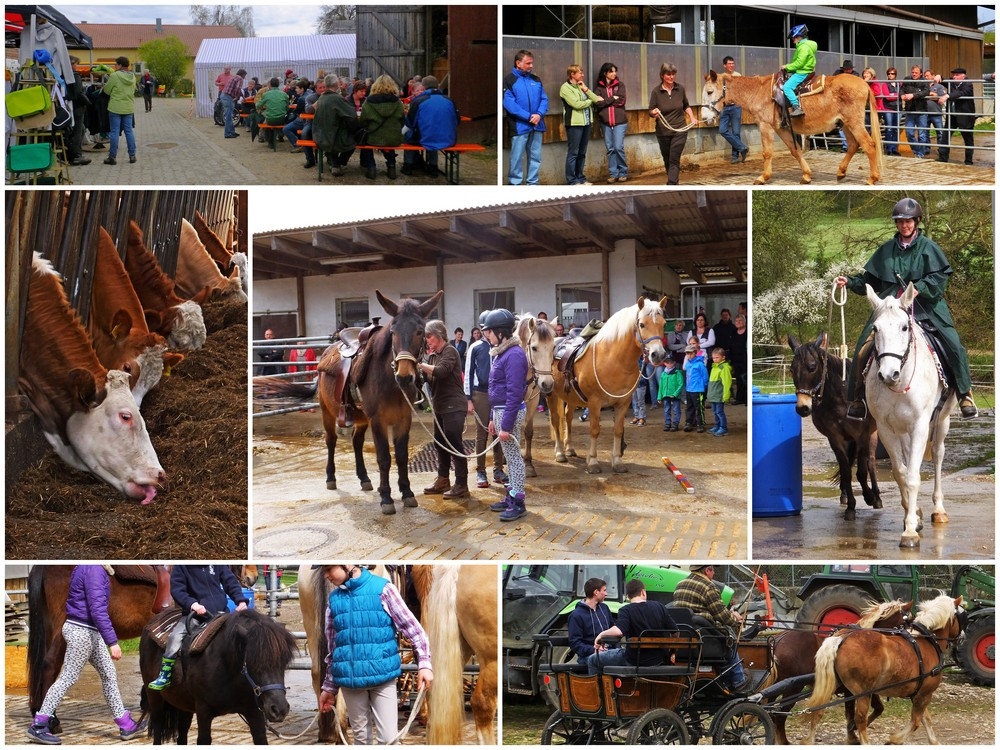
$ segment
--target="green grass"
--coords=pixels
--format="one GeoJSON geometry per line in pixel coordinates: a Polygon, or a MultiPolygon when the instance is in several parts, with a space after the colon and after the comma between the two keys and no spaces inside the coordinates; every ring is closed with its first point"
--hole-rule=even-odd
{"type": "Polygon", "coordinates": [[[135,638],[119,641],[119,645],[121,648],[123,654],[136,654],[139,652],[140,638],[135,638]]]}

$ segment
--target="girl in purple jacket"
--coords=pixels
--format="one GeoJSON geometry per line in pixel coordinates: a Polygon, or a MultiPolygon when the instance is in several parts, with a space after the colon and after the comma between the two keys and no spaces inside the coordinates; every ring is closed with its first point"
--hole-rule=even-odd
{"type": "Polygon", "coordinates": [[[31,740],[44,744],[59,745],[62,741],[50,731],[49,720],[68,690],[79,678],[85,664],[90,661],[98,672],[102,682],[103,694],[119,729],[120,739],[129,739],[145,729],[145,722],[137,724],[123,704],[118,685],[113,661],[120,660],[122,653],[108,611],[110,592],[109,574],[103,565],[79,565],[72,571],[66,607],[67,615],[62,631],[66,644],[66,652],[62,669],[59,676],[49,689],[28,733],[31,740]]]}
{"type": "Polygon", "coordinates": [[[488,393],[491,410],[489,433],[498,436],[508,467],[509,484],[503,500],[491,505],[489,509],[501,513],[500,521],[512,521],[526,515],[525,498],[525,465],[520,452],[520,444],[526,412],[524,400],[529,365],[519,340],[514,334],[515,319],[511,311],[501,308],[485,314],[482,333],[492,347],[490,353],[493,363],[489,377],[488,393]]]}

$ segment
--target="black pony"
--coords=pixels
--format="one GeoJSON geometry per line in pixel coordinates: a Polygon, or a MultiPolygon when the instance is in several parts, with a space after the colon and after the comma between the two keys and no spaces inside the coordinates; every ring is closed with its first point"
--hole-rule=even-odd
{"type": "MultiPolygon", "coordinates": [[[[149,712],[149,734],[156,745],[176,738],[177,744],[186,744],[193,715],[198,717],[198,744],[211,744],[211,723],[216,716],[237,713],[248,723],[254,744],[267,744],[265,722],[283,722],[289,711],[283,676],[296,651],[296,641],[285,627],[262,613],[249,609],[221,616],[226,618],[219,631],[201,653],[185,655],[177,664],[183,668],[175,672],[173,683],[161,692],[143,687],[143,710],[149,712]]],[[[144,630],[140,643],[140,668],[145,684],[154,679],[159,673],[163,651],[149,632],[155,621],[144,630]]]]}
{"type": "MultiPolygon", "coordinates": [[[[847,419],[846,385],[841,373],[843,361],[826,351],[826,333],[821,333],[815,342],[800,344],[792,335],[788,336],[789,345],[794,353],[791,370],[797,397],[796,411],[802,417],[811,416],[814,424],[821,434],[827,437],[838,463],[838,478],[841,491],[841,505],[847,505],[844,516],[846,520],[854,520],[856,503],[852,485],[852,468],[857,461],[857,475],[866,504],[877,509],[882,507],[876,474],[875,457],[877,434],[874,422],[870,415],[863,421],[847,419]]],[[[848,359],[848,371],[852,365],[848,359]]]]}

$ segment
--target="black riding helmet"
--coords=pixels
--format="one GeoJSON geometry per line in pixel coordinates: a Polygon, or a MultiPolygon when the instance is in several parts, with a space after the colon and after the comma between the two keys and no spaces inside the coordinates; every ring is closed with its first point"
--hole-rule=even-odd
{"type": "Polygon", "coordinates": [[[508,337],[512,335],[515,324],[515,320],[514,316],[510,311],[503,308],[498,308],[487,313],[481,323],[482,328],[492,330],[498,334],[502,334],[508,337]]]}
{"type": "Polygon", "coordinates": [[[918,222],[922,219],[922,208],[918,202],[911,198],[904,198],[897,202],[893,208],[892,215],[892,220],[903,219],[913,219],[918,222]]]}

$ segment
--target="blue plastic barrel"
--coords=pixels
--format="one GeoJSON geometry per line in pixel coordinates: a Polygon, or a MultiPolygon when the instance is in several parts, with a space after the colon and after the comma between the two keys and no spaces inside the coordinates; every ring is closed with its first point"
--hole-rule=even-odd
{"type": "Polygon", "coordinates": [[[802,419],[795,411],[797,397],[793,394],[759,394],[755,388],[752,397],[752,463],[753,467],[752,490],[752,516],[758,517],[798,515],[802,508],[802,419]]]}
{"type": "MultiPolygon", "coordinates": [[[[244,598],[247,600],[247,607],[251,609],[255,608],[254,593],[254,589],[250,588],[243,588],[242,590],[244,598]]],[[[227,606],[229,612],[235,611],[236,605],[227,595],[227,606]]]]}

